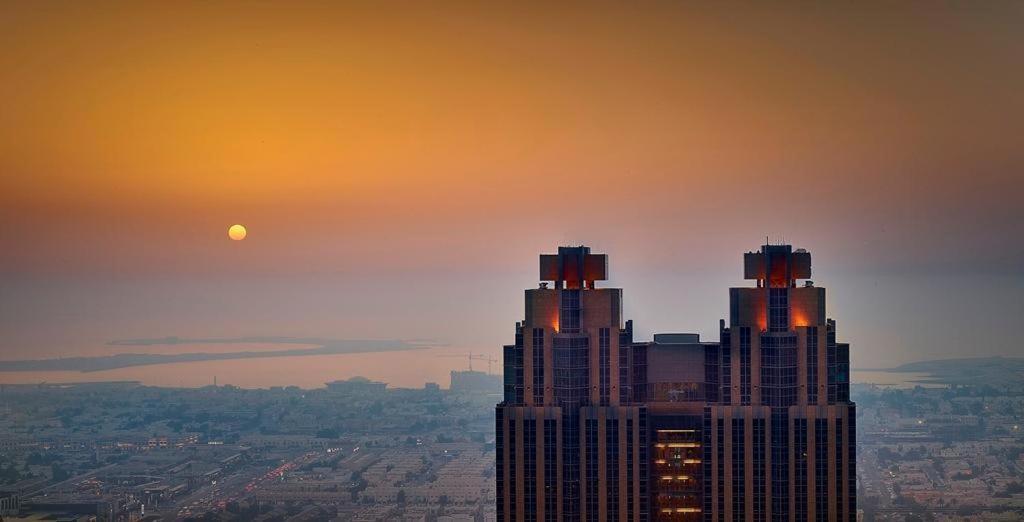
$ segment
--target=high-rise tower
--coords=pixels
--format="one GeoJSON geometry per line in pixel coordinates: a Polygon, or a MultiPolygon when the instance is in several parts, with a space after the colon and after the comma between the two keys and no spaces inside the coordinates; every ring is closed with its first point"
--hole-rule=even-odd
{"type": "Polygon", "coordinates": [[[642,407],[623,405],[622,383],[629,380],[620,361],[631,341],[631,333],[622,320],[622,290],[596,287],[595,282],[607,279],[607,255],[591,254],[589,247],[559,247],[558,254],[540,256],[540,287],[525,292],[525,319],[516,326],[516,344],[504,347],[505,379],[504,402],[497,407],[497,497],[499,520],[630,520],[645,509],[646,449],[646,421],[642,407]]]}
{"type": "Polygon", "coordinates": [[[855,408],[849,400],[849,346],[835,341],[835,323],[825,315],[825,290],[810,283],[810,253],[783,245],[768,245],[744,257],[745,278],[756,282],[752,288],[731,288],[729,322],[720,324],[721,342],[701,342],[696,334],[656,334],[651,342],[633,342],[631,321],[622,322],[621,289],[596,289],[595,282],[607,279],[607,255],[591,254],[588,247],[562,247],[557,254],[540,256],[540,288],[526,290],[525,320],[516,324],[516,344],[504,347],[505,399],[496,409],[498,520],[854,520],[856,512],[855,467],[855,408]]]}
{"type": "Polygon", "coordinates": [[[825,289],[812,285],[810,253],[784,245],[764,245],[760,251],[744,255],[744,278],[755,282],[755,287],[730,289],[730,320],[720,326],[719,399],[704,408],[704,512],[713,520],[855,520],[856,511],[855,436],[855,405],[849,401],[849,345],[836,342],[836,324],[825,315],[825,289]]]}

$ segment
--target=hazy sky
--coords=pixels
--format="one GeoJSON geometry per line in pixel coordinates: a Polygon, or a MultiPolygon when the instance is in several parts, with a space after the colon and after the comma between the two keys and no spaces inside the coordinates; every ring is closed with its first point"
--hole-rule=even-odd
{"type": "Polygon", "coordinates": [[[813,252],[816,284],[827,287],[840,338],[851,343],[855,367],[875,367],[931,357],[1024,353],[1018,338],[1024,303],[1024,5],[1019,2],[753,6],[737,3],[715,10],[677,3],[534,3],[326,3],[94,3],[2,2],[0,17],[0,358],[90,353],[108,339],[147,336],[303,335],[342,338],[431,338],[496,354],[522,315],[522,289],[536,284],[537,254],[583,242],[611,255],[612,283],[626,288],[626,314],[641,332],[689,330],[717,336],[717,319],[727,314],[727,287],[741,284],[741,252],[758,248],[768,234],[813,252]],[[234,243],[225,234],[230,223],[246,224],[250,238],[234,243]]]}

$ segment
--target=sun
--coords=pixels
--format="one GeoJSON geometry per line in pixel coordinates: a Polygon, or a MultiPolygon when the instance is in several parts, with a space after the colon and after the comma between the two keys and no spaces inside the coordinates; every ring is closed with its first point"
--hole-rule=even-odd
{"type": "Polygon", "coordinates": [[[247,232],[246,228],[240,224],[235,224],[230,226],[228,230],[228,234],[229,238],[233,240],[238,241],[245,239],[247,232]]]}

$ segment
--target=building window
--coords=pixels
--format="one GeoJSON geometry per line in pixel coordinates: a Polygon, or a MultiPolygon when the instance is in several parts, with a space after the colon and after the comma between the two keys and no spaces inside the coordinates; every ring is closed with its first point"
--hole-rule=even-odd
{"type": "Polygon", "coordinates": [[[787,407],[795,404],[797,383],[796,337],[794,333],[778,334],[769,334],[762,335],[761,342],[761,384],[762,402],[771,407],[787,407]]]}
{"type": "Polygon", "coordinates": [[[751,329],[748,327],[740,327],[740,376],[741,380],[740,385],[741,405],[749,405],[751,402],[751,329]]]}
{"type": "Polygon", "coordinates": [[[635,501],[633,492],[634,488],[634,464],[633,466],[634,454],[633,419],[627,417],[625,426],[626,446],[626,454],[625,458],[626,464],[626,492],[627,504],[626,515],[628,520],[634,520],[635,501]]]}
{"type": "Polygon", "coordinates": [[[854,406],[851,405],[848,410],[848,418],[847,439],[845,442],[845,446],[848,453],[847,458],[847,506],[849,519],[853,519],[856,515],[857,510],[856,477],[856,416],[854,406]]]}
{"type": "Polygon", "coordinates": [[[807,327],[806,334],[806,356],[807,378],[807,402],[812,405],[817,403],[818,399],[818,327],[807,327]]]}
{"type": "Polygon", "coordinates": [[[621,330],[619,336],[619,351],[618,357],[619,377],[619,396],[620,404],[625,405],[630,403],[631,399],[631,385],[629,381],[630,374],[628,357],[630,353],[629,347],[631,343],[630,337],[627,333],[627,330],[621,330]]]}
{"type": "Polygon", "coordinates": [[[723,403],[727,404],[731,403],[732,396],[731,391],[731,347],[723,345],[721,348],[721,359],[722,357],[720,380],[721,378],[721,398],[723,403]]]}
{"type": "Polygon", "coordinates": [[[783,408],[772,409],[771,418],[771,456],[771,516],[771,520],[786,520],[790,517],[789,488],[789,421],[787,409],[783,408]]]}
{"type": "Polygon", "coordinates": [[[553,338],[553,369],[554,399],[557,405],[564,408],[572,408],[587,404],[589,396],[589,338],[583,335],[574,335],[568,336],[560,335],[553,338]]]}
{"type": "Polygon", "coordinates": [[[818,418],[815,421],[815,467],[815,521],[820,522],[826,522],[828,518],[828,496],[827,492],[828,486],[828,419],[818,418]]]}
{"type": "Polygon", "coordinates": [[[704,486],[701,476],[703,455],[702,431],[688,423],[656,428],[654,432],[652,484],[651,497],[656,501],[653,509],[656,515],[655,520],[691,520],[701,511],[702,505],[699,500],[704,486]]]}
{"type": "Polygon", "coordinates": [[[555,419],[546,419],[543,421],[544,435],[544,476],[545,522],[557,522],[557,424],[555,419]]]}
{"type": "Polygon", "coordinates": [[[732,507],[733,521],[740,521],[746,520],[745,491],[744,444],[745,438],[743,418],[733,418],[732,423],[732,507]]]}
{"type": "MultiPolygon", "coordinates": [[[[517,509],[516,503],[517,495],[517,480],[516,451],[517,442],[516,433],[516,420],[515,417],[508,419],[509,438],[507,442],[509,459],[508,458],[509,480],[509,503],[510,509],[509,513],[515,514],[517,509]]],[[[514,519],[514,514],[509,518],[514,519]]]]}
{"type": "Polygon", "coordinates": [[[726,490],[725,477],[725,436],[724,419],[718,418],[716,429],[717,448],[716,457],[717,461],[718,481],[718,505],[719,517],[724,519],[726,490]]]}
{"type": "Polygon", "coordinates": [[[524,464],[523,468],[524,486],[524,505],[525,521],[532,522],[536,521],[537,503],[537,473],[536,464],[537,460],[536,447],[536,419],[525,419],[523,422],[523,432],[524,464]]]}
{"type": "Polygon", "coordinates": [[[610,399],[610,328],[599,328],[599,352],[600,404],[608,407],[610,399]]]}
{"type": "Polygon", "coordinates": [[[535,404],[543,404],[544,398],[544,328],[533,328],[532,342],[533,360],[533,392],[535,404]]]}
{"type": "Polygon", "coordinates": [[[647,401],[647,383],[646,379],[647,373],[647,366],[646,359],[647,349],[646,345],[640,344],[632,347],[632,360],[631,365],[633,381],[632,383],[633,395],[633,401],[640,403],[647,401]]]}
{"type": "Polygon", "coordinates": [[[606,448],[606,466],[607,502],[606,508],[607,518],[609,522],[617,521],[619,513],[619,452],[618,420],[613,418],[607,418],[605,422],[606,448]]]}
{"type": "Polygon", "coordinates": [[[788,318],[789,314],[788,307],[788,288],[769,288],[769,332],[786,332],[789,328],[789,323],[788,318]]]}
{"type": "Polygon", "coordinates": [[[797,520],[807,520],[808,498],[807,465],[808,458],[807,451],[807,419],[798,418],[793,421],[794,427],[793,437],[794,439],[794,458],[795,468],[794,472],[795,482],[795,514],[797,520]]]}
{"type": "Polygon", "coordinates": [[[843,418],[837,417],[835,421],[835,462],[836,468],[834,481],[836,495],[835,502],[835,506],[837,517],[840,517],[843,512],[843,500],[842,487],[844,475],[843,472],[843,460],[844,448],[843,439],[844,435],[843,426],[843,418]]]}
{"type": "Polygon", "coordinates": [[[765,510],[766,504],[766,493],[765,488],[766,484],[765,469],[766,456],[765,449],[766,442],[765,419],[761,418],[756,418],[752,420],[753,432],[752,439],[753,449],[752,461],[753,465],[753,516],[755,522],[762,522],[766,520],[767,514],[765,510]]]}
{"type": "Polygon", "coordinates": [[[580,328],[580,290],[562,290],[560,293],[560,306],[559,331],[563,333],[578,333],[580,328]]]}
{"type": "MultiPolygon", "coordinates": [[[[705,348],[705,387],[707,395],[706,401],[713,403],[719,401],[720,389],[720,375],[719,371],[720,365],[720,352],[719,347],[713,346],[709,346],[705,348]]],[[[729,330],[725,329],[721,335],[721,344],[726,345],[730,342],[729,337],[729,330]]]]}
{"type": "Polygon", "coordinates": [[[837,357],[835,328],[834,323],[829,321],[826,337],[827,344],[826,349],[827,387],[827,398],[828,404],[835,404],[838,395],[837,384],[837,357]]]}
{"type": "Polygon", "coordinates": [[[837,343],[836,348],[836,382],[837,394],[836,398],[837,402],[849,402],[849,345],[845,343],[837,343]]]}
{"type": "Polygon", "coordinates": [[[504,452],[505,448],[504,433],[504,416],[505,408],[500,406],[496,410],[495,414],[496,424],[495,440],[496,458],[495,466],[496,490],[497,520],[500,522],[504,522],[505,518],[504,501],[504,489],[505,483],[504,470],[505,456],[504,452]]]}
{"type": "Polygon", "coordinates": [[[598,425],[597,420],[587,418],[585,422],[586,488],[586,498],[587,520],[598,521],[598,505],[599,495],[598,486],[599,482],[598,467],[598,425]]]}
{"type": "Polygon", "coordinates": [[[703,478],[703,510],[706,520],[710,520],[713,512],[712,495],[713,490],[712,477],[712,451],[714,436],[712,429],[711,407],[705,407],[703,418],[702,430],[703,438],[702,466],[703,478]]]}

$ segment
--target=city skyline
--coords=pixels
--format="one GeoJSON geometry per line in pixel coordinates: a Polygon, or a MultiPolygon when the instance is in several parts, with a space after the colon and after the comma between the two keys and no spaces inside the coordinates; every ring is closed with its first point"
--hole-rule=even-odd
{"type": "Polygon", "coordinates": [[[972,2],[570,2],[260,1],[94,2],[2,0],[0,21],[0,520],[96,522],[594,522],[791,521],[940,522],[1024,520],[1024,222],[1024,1],[972,2]]]}

